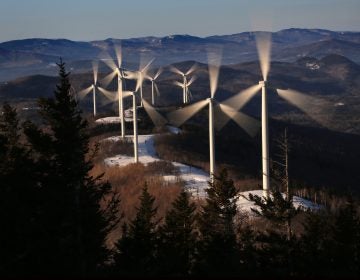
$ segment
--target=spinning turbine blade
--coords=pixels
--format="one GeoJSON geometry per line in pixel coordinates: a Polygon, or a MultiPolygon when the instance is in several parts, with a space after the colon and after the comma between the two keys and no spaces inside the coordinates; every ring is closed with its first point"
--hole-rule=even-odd
{"type": "Polygon", "coordinates": [[[256,42],[260,64],[261,69],[264,82],[265,81],[267,81],[267,77],[270,69],[270,65],[271,45],[271,33],[269,32],[258,32],[260,33],[256,33],[256,42]]]}
{"type": "Polygon", "coordinates": [[[93,88],[93,86],[89,86],[89,87],[78,92],[77,94],[81,100],[82,99],[83,99],[86,95],[90,93],[93,88]]]}
{"type": "Polygon", "coordinates": [[[98,61],[94,61],[92,62],[93,74],[93,78],[95,86],[97,84],[98,72],[98,61]]]}
{"type": "Polygon", "coordinates": [[[122,96],[123,94],[123,98],[126,98],[133,95],[133,92],[131,91],[123,91],[122,96]]]}
{"type": "Polygon", "coordinates": [[[236,111],[234,110],[230,107],[223,104],[219,104],[220,109],[230,118],[234,120],[240,127],[252,137],[254,137],[258,132],[261,126],[259,121],[241,112],[236,111]]]}
{"type": "Polygon", "coordinates": [[[167,116],[168,116],[169,122],[176,126],[180,126],[207,105],[210,102],[207,100],[203,100],[193,104],[177,110],[169,113],[167,116]]]}
{"type": "Polygon", "coordinates": [[[309,96],[297,91],[289,89],[290,90],[285,90],[277,89],[278,95],[302,111],[314,120],[320,124],[326,127],[332,127],[331,121],[330,110],[332,106],[330,103],[322,99],[309,96]]]}
{"type": "Polygon", "coordinates": [[[155,91],[157,96],[160,96],[160,92],[156,83],[154,81],[154,85],[155,91]]]}
{"type": "Polygon", "coordinates": [[[102,85],[106,87],[108,86],[115,77],[117,74],[117,70],[116,70],[112,72],[106,76],[102,79],[102,85]]]}
{"type": "Polygon", "coordinates": [[[138,79],[139,74],[137,73],[139,72],[135,72],[126,70],[127,71],[124,71],[125,76],[127,79],[131,79],[133,80],[138,79]]]}
{"type": "Polygon", "coordinates": [[[179,69],[174,66],[171,66],[170,69],[171,72],[176,73],[180,75],[184,75],[184,73],[179,70],[179,69]]]}
{"type": "Polygon", "coordinates": [[[219,49],[215,51],[208,51],[208,65],[209,73],[210,87],[211,97],[213,98],[217,89],[219,73],[220,66],[222,53],[220,49],[219,49]]]}
{"type": "Polygon", "coordinates": [[[241,108],[245,106],[256,93],[261,89],[261,85],[257,84],[250,87],[244,90],[229,98],[221,103],[225,105],[231,107],[236,111],[240,110],[241,108]]]}
{"type": "Polygon", "coordinates": [[[196,63],[184,74],[187,75],[188,75],[195,71],[197,68],[197,64],[196,63]]]}
{"type": "Polygon", "coordinates": [[[152,63],[155,59],[154,58],[150,60],[145,66],[141,67],[140,71],[143,71],[141,72],[146,73],[148,69],[152,63]]]}
{"type": "MultiPolygon", "coordinates": [[[[234,112],[239,110],[246,105],[249,100],[261,89],[261,85],[257,84],[257,85],[252,86],[240,92],[234,96],[227,99],[220,104],[233,108],[234,112]]],[[[231,118],[227,115],[222,115],[222,117],[217,120],[217,128],[220,129],[226,125],[226,124],[230,119],[231,118]]]]}
{"type": "Polygon", "coordinates": [[[113,71],[117,69],[117,67],[113,59],[108,53],[104,53],[105,58],[100,61],[103,61],[110,69],[114,70],[113,71]]]}
{"type": "Polygon", "coordinates": [[[190,80],[187,85],[188,86],[189,86],[198,78],[196,76],[192,76],[190,80]]]}
{"type": "Polygon", "coordinates": [[[163,70],[162,68],[159,68],[153,79],[156,80],[161,74],[163,70]]]}
{"type": "Polygon", "coordinates": [[[144,99],[142,100],[143,102],[144,108],[149,116],[152,120],[155,125],[158,126],[164,126],[167,122],[167,120],[159,113],[144,99]]]}
{"type": "Polygon", "coordinates": [[[117,92],[115,91],[116,92],[109,91],[101,87],[98,87],[98,90],[109,100],[111,101],[109,102],[115,102],[118,98],[117,92]]]}
{"type": "Polygon", "coordinates": [[[184,87],[183,83],[176,81],[174,81],[174,84],[182,88],[184,87]]]}
{"type": "Polygon", "coordinates": [[[121,68],[122,64],[122,51],[121,44],[117,45],[115,45],[114,48],[117,60],[118,68],[121,68]]]}

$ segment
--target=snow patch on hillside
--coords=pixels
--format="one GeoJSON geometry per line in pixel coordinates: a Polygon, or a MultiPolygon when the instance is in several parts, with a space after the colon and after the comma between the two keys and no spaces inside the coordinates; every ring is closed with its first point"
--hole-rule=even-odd
{"type": "MultiPolygon", "coordinates": [[[[208,188],[208,183],[210,179],[208,173],[198,168],[177,162],[171,162],[179,170],[179,175],[167,175],[163,176],[165,181],[172,182],[178,182],[179,180],[183,181],[187,190],[196,198],[206,198],[206,188],[208,188]]],[[[139,161],[145,165],[149,163],[161,160],[157,155],[154,145],[154,135],[138,135],[138,151],[139,161]]],[[[263,190],[254,190],[239,193],[237,204],[240,210],[245,212],[252,213],[251,208],[255,208],[253,202],[249,201],[248,198],[250,193],[254,195],[263,196],[263,190]]],[[[107,158],[104,161],[107,166],[125,166],[134,162],[134,157],[123,155],[115,155],[115,156],[107,158]]],[[[318,210],[322,207],[308,200],[295,196],[294,196],[293,201],[296,208],[302,207],[306,209],[318,210]]],[[[115,136],[104,139],[103,141],[111,141],[116,142],[121,140],[121,136],[115,136]]],[[[177,134],[181,132],[178,128],[171,127],[167,127],[171,133],[177,134]]],[[[125,136],[132,141],[133,136],[125,136]]]]}

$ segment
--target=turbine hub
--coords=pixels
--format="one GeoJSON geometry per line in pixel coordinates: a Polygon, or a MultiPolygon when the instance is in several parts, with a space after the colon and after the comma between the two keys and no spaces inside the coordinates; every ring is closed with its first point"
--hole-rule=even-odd
{"type": "Polygon", "coordinates": [[[259,85],[263,86],[267,86],[268,84],[268,82],[266,81],[259,81],[259,85]]]}

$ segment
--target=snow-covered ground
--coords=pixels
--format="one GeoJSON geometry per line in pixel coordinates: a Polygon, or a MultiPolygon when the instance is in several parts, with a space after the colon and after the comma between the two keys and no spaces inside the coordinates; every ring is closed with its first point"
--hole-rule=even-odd
{"type": "MultiPolygon", "coordinates": [[[[176,181],[180,179],[185,183],[185,187],[194,195],[201,197],[205,197],[205,189],[208,185],[209,175],[201,169],[180,163],[176,162],[172,162],[175,167],[179,170],[179,176],[171,175],[164,176],[164,179],[168,181],[176,181]]],[[[154,145],[154,135],[138,135],[138,150],[139,162],[140,162],[146,165],[147,164],[161,159],[157,157],[154,145]]],[[[134,162],[134,158],[130,156],[122,155],[115,155],[115,156],[107,158],[104,161],[107,166],[124,166],[134,162]]],[[[115,136],[104,139],[104,141],[118,141],[122,138],[119,136],[115,136]]],[[[179,133],[178,129],[170,127],[169,130],[173,133],[179,133]]],[[[126,137],[132,140],[133,138],[131,135],[126,137]]]]}
{"type": "MultiPolygon", "coordinates": [[[[179,172],[179,176],[171,175],[165,175],[164,178],[167,181],[174,182],[180,180],[185,183],[185,187],[194,197],[203,198],[207,195],[205,190],[208,186],[209,179],[209,174],[202,170],[191,166],[176,162],[172,162],[179,172]]],[[[154,135],[138,135],[138,151],[139,161],[145,165],[152,162],[161,160],[156,154],[154,146],[154,135]]],[[[240,210],[247,212],[251,212],[251,208],[253,208],[254,204],[246,199],[250,194],[262,196],[264,192],[261,190],[252,190],[254,191],[240,192],[237,203],[240,210]]],[[[124,166],[134,162],[134,157],[123,155],[115,155],[115,156],[104,159],[106,166],[124,166]]],[[[294,196],[294,206],[308,208],[316,210],[320,208],[320,206],[300,197],[294,196]]],[[[169,126],[168,129],[170,133],[179,134],[181,131],[177,128],[169,126]]],[[[119,136],[114,136],[104,139],[103,141],[118,141],[122,138],[119,136]]],[[[108,123],[112,121],[111,117],[110,118],[98,119],[99,123],[108,123]]],[[[126,137],[131,140],[134,139],[132,135],[126,137]]]]}
{"type": "MultiPolygon", "coordinates": [[[[100,118],[95,121],[98,124],[107,124],[120,123],[120,118],[118,117],[107,117],[103,118],[100,118]]],[[[128,122],[132,122],[132,118],[129,118],[125,117],[125,121],[128,122]]]]}
{"type": "MultiPolygon", "coordinates": [[[[251,208],[255,208],[253,202],[249,201],[248,198],[249,198],[249,194],[261,196],[263,195],[263,190],[253,190],[251,191],[241,192],[238,197],[237,204],[240,210],[246,212],[251,212],[251,208]]],[[[297,208],[301,207],[307,209],[317,210],[321,209],[321,206],[310,201],[294,195],[293,200],[293,204],[295,208],[297,208]]],[[[285,195],[284,193],[283,196],[285,195]]]]}

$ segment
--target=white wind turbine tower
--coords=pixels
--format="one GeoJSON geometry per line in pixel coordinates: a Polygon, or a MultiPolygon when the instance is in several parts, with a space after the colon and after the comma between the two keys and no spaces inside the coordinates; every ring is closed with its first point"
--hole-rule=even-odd
{"type": "Polygon", "coordinates": [[[183,103],[186,104],[190,102],[190,93],[189,86],[194,82],[195,78],[196,77],[192,77],[189,82],[187,76],[194,72],[196,70],[197,66],[195,63],[188,71],[184,73],[174,66],[171,67],[170,70],[175,73],[181,75],[183,78],[183,82],[175,82],[175,86],[176,85],[180,86],[183,90],[183,103]]]}
{"type": "Polygon", "coordinates": [[[158,87],[156,83],[156,81],[161,74],[162,72],[162,68],[159,68],[155,75],[152,77],[149,75],[148,74],[146,78],[151,81],[151,103],[153,107],[155,104],[155,93],[158,97],[160,94],[158,87]]]}
{"type": "Polygon", "coordinates": [[[124,69],[122,67],[122,52],[121,47],[119,44],[118,46],[114,46],[116,57],[117,65],[110,56],[108,58],[103,60],[103,62],[109,66],[113,71],[107,76],[103,79],[105,85],[107,86],[112,80],[115,76],[117,76],[118,88],[118,98],[119,116],[121,124],[121,137],[125,137],[125,119],[124,115],[123,88],[123,84],[125,77],[124,73],[124,69]]]}
{"type": "MultiPolygon", "coordinates": [[[[142,82],[140,78],[139,77],[136,84],[136,88],[134,92],[128,91],[124,92],[124,97],[131,96],[132,96],[133,116],[133,133],[134,155],[134,162],[137,163],[139,162],[138,149],[138,129],[137,120],[138,122],[137,113],[137,97],[141,97],[137,95],[141,87],[141,82],[142,82]]],[[[153,122],[156,126],[161,126],[166,125],[167,121],[161,114],[157,112],[155,108],[150,105],[143,97],[141,100],[143,102],[143,106],[145,110],[153,122]]],[[[127,74],[131,76],[132,75],[136,75],[136,73],[131,73],[130,70],[127,74]]]]}
{"type": "Polygon", "coordinates": [[[113,95],[110,92],[106,91],[102,91],[100,87],[98,85],[98,63],[97,61],[93,61],[92,63],[93,73],[93,84],[87,88],[82,90],[78,92],[78,96],[82,99],[92,91],[93,95],[93,113],[94,117],[95,117],[97,113],[96,96],[96,89],[100,89],[98,90],[106,96],[104,97],[106,97],[111,100],[113,99],[113,95]]]}
{"type": "Polygon", "coordinates": [[[212,59],[209,65],[210,94],[210,98],[205,99],[185,107],[169,113],[168,118],[171,123],[177,126],[181,125],[206,106],[209,105],[209,145],[210,181],[214,183],[215,165],[215,142],[214,127],[221,128],[223,123],[225,123],[224,116],[231,118],[248,133],[253,136],[256,133],[258,125],[258,121],[242,113],[237,112],[227,105],[218,102],[214,99],[218,84],[218,79],[220,64],[220,54],[212,59]],[[220,118],[221,122],[215,122],[214,115],[216,114],[220,118]]]}
{"type": "MultiPolygon", "coordinates": [[[[270,68],[271,38],[271,33],[267,32],[258,32],[256,35],[256,41],[263,80],[257,85],[255,85],[242,92],[236,96],[230,98],[224,102],[226,105],[232,107],[235,111],[239,110],[257,93],[260,88],[262,89],[261,106],[262,145],[262,170],[263,188],[264,196],[267,197],[269,193],[270,189],[269,158],[269,142],[268,119],[268,113],[267,90],[269,89],[268,76],[270,68]]],[[[280,97],[281,97],[297,107],[301,110],[310,115],[313,119],[322,124],[327,125],[321,117],[313,113],[316,111],[325,109],[324,105],[330,108],[330,104],[320,99],[308,96],[296,91],[288,89],[288,90],[275,89],[280,97]]],[[[223,118],[221,125],[222,126],[229,120],[229,116],[227,119],[223,118]]]]}

